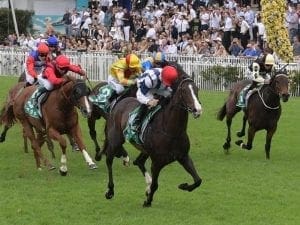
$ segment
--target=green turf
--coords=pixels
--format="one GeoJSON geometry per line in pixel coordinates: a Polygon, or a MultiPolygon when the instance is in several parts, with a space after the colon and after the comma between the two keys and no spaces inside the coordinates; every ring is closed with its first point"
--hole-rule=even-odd
{"type": "MultiPolygon", "coordinates": [[[[300,225],[300,163],[299,132],[300,128],[299,115],[300,98],[291,98],[288,103],[283,103],[283,113],[272,143],[271,160],[265,160],[264,145],[265,132],[257,132],[252,151],[241,150],[233,144],[230,154],[225,155],[222,148],[225,138],[225,123],[215,120],[216,113],[226,97],[226,93],[202,91],[200,96],[204,109],[202,117],[196,120],[190,118],[188,130],[191,141],[191,155],[198,170],[203,180],[201,187],[190,193],[181,191],[176,187],[182,182],[192,182],[191,177],[176,163],[166,167],[162,172],[159,178],[159,188],[154,197],[152,207],[146,209],[141,206],[144,200],[145,186],[144,179],[136,167],[132,165],[127,168],[123,167],[121,160],[115,159],[114,165],[115,197],[111,200],[106,200],[104,196],[107,184],[105,160],[97,162],[99,169],[95,171],[88,170],[81,155],[68,149],[68,161],[69,175],[61,178],[57,170],[49,172],[47,170],[37,171],[31,149],[29,154],[23,153],[22,147],[21,130],[18,124],[9,131],[5,144],[0,142],[0,225],[89,225],[104,224],[141,225],[145,224],[186,225],[300,225]]],[[[9,88],[16,82],[16,78],[0,77],[0,101],[3,102],[9,88]]],[[[88,147],[88,151],[94,156],[93,146],[88,134],[87,126],[85,120],[81,118],[81,123],[85,141],[88,147]]],[[[234,120],[233,129],[233,135],[241,126],[241,114],[234,120]]],[[[137,151],[125,144],[132,160],[137,155],[137,151]]],[[[57,157],[54,161],[55,166],[59,165],[60,150],[57,145],[55,150],[57,157]]],[[[99,132],[102,128],[104,123],[98,122],[99,132]]],[[[237,137],[233,136],[233,142],[237,137]]]]}

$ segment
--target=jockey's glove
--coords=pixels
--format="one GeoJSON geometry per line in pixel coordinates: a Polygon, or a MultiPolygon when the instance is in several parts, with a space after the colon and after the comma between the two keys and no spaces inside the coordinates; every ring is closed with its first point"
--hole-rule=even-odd
{"type": "Polygon", "coordinates": [[[147,104],[150,108],[154,107],[158,104],[159,100],[157,99],[151,99],[147,104]]]}

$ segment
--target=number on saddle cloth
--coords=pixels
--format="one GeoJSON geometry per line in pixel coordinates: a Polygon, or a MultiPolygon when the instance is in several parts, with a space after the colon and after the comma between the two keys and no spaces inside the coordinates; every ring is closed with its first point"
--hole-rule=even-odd
{"type": "Polygon", "coordinates": [[[133,111],[129,113],[129,116],[126,127],[123,132],[125,138],[130,142],[132,142],[138,144],[142,144],[144,143],[143,136],[145,130],[147,126],[155,114],[161,109],[161,105],[157,105],[157,106],[148,110],[147,114],[142,121],[137,120],[137,116],[139,115],[141,109],[141,105],[137,107],[133,110],[133,111]]]}
{"type": "Polygon", "coordinates": [[[248,104],[248,100],[251,95],[258,90],[262,89],[263,83],[259,83],[257,84],[256,85],[254,89],[253,87],[250,91],[249,88],[250,88],[252,84],[249,84],[244,87],[241,91],[239,95],[238,101],[236,105],[237,106],[241,108],[246,108],[248,104]]]}
{"type": "Polygon", "coordinates": [[[89,99],[93,104],[97,106],[105,112],[108,113],[110,109],[110,104],[109,100],[114,92],[114,90],[111,85],[107,84],[99,88],[98,93],[94,95],[90,95],[89,98],[89,99]]]}

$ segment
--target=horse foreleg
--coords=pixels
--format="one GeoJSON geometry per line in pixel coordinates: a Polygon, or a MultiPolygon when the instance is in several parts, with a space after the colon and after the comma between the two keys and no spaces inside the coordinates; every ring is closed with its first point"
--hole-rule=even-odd
{"type": "Polygon", "coordinates": [[[228,150],[230,148],[231,136],[231,129],[232,119],[231,117],[227,117],[226,119],[227,131],[227,136],[225,144],[224,142],[223,148],[224,150],[228,150]]]}
{"type": "Polygon", "coordinates": [[[178,159],[178,161],[189,174],[193,177],[194,183],[190,185],[187,183],[183,183],[178,186],[180,189],[188,191],[192,191],[196,188],[200,186],[202,182],[202,180],[199,176],[195,168],[192,160],[189,155],[186,155],[184,158],[178,159]]]}
{"type": "Polygon", "coordinates": [[[275,132],[276,132],[277,127],[276,125],[273,129],[269,130],[267,130],[266,141],[265,145],[265,149],[266,159],[270,159],[270,154],[271,144],[272,138],[275,132]]]}
{"type": "Polygon", "coordinates": [[[54,145],[51,139],[47,136],[45,137],[45,141],[47,145],[47,147],[50,152],[53,159],[55,159],[54,146],[54,145]]]}
{"type": "Polygon", "coordinates": [[[241,131],[237,132],[237,136],[239,137],[243,137],[245,135],[245,131],[247,119],[247,117],[244,113],[242,127],[241,131]]]}
{"type": "MultiPolygon", "coordinates": [[[[110,199],[113,198],[114,194],[114,188],[113,175],[112,168],[114,156],[110,151],[107,155],[106,159],[106,163],[108,172],[108,180],[109,178],[108,185],[108,189],[105,194],[106,199],[110,199]]],[[[108,152],[107,149],[106,151],[108,152]]]]}
{"type": "Polygon", "coordinates": [[[242,140],[239,140],[235,142],[235,143],[243,149],[250,150],[252,149],[252,144],[255,136],[256,130],[251,126],[249,126],[248,131],[248,137],[247,144],[244,144],[242,140]]]}
{"type": "Polygon", "coordinates": [[[77,143],[79,148],[82,153],[84,158],[90,169],[96,169],[98,168],[96,164],[93,161],[86,150],[86,148],[83,142],[82,134],[79,125],[78,125],[72,130],[71,135],[72,138],[73,136],[74,141],[77,143]]]}
{"type": "Polygon", "coordinates": [[[158,188],[158,179],[160,172],[163,167],[163,165],[159,165],[153,163],[153,161],[151,167],[152,181],[150,186],[150,190],[147,194],[147,199],[144,201],[143,206],[144,207],[150,207],[152,203],[154,194],[158,188]]]}
{"type": "Polygon", "coordinates": [[[146,162],[149,157],[149,155],[148,154],[140,153],[136,159],[134,160],[133,164],[139,167],[140,170],[145,178],[146,186],[146,193],[149,193],[150,191],[150,187],[152,182],[152,178],[150,174],[147,171],[145,165],[146,162]]]}
{"type": "Polygon", "coordinates": [[[62,176],[66,176],[68,171],[67,166],[67,162],[66,153],[67,143],[65,138],[56,130],[52,128],[49,128],[48,131],[48,137],[58,142],[60,146],[62,152],[61,161],[61,165],[59,169],[60,173],[62,176]]]}
{"type": "Polygon", "coordinates": [[[22,132],[23,133],[23,137],[24,151],[26,153],[28,153],[28,143],[26,134],[24,128],[22,132]]]}
{"type": "Polygon", "coordinates": [[[97,133],[95,128],[96,120],[93,116],[92,116],[88,118],[88,122],[89,132],[90,136],[94,143],[95,147],[96,155],[101,150],[97,140],[97,133]]]}

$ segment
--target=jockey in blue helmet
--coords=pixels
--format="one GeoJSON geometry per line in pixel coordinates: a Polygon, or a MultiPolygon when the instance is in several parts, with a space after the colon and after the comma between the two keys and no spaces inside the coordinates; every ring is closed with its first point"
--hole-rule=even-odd
{"type": "Polygon", "coordinates": [[[58,37],[52,36],[51,36],[47,39],[47,43],[48,45],[50,50],[50,54],[51,60],[54,60],[57,56],[61,55],[61,51],[59,46],[59,42],[57,38],[58,37]]]}

